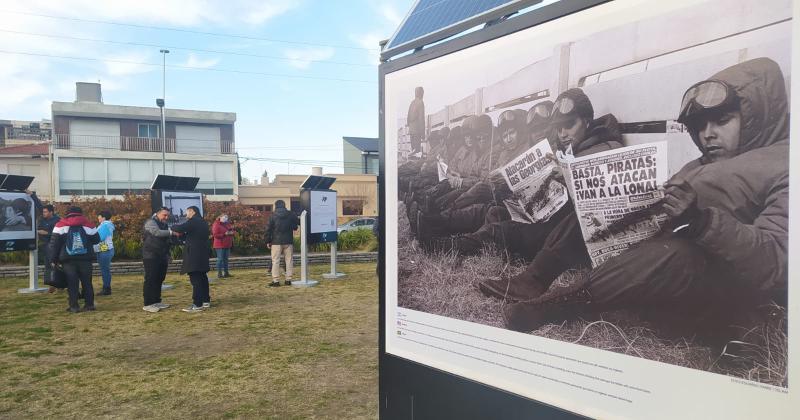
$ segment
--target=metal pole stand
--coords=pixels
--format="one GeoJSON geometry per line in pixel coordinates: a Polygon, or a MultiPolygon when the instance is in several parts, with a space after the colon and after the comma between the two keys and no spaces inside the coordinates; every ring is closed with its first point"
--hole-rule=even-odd
{"type": "Polygon", "coordinates": [[[337,242],[335,241],[330,244],[331,252],[331,272],[323,274],[323,278],[335,280],[346,276],[346,274],[337,272],[336,266],[337,260],[337,242]]]}
{"type": "Polygon", "coordinates": [[[306,217],[307,213],[304,209],[300,216],[301,256],[301,281],[293,281],[291,285],[294,287],[312,287],[318,285],[318,281],[308,279],[308,272],[307,239],[307,228],[306,217]]]}
{"type": "Polygon", "coordinates": [[[36,250],[32,250],[29,254],[29,288],[24,288],[18,289],[18,293],[26,294],[44,292],[48,290],[48,288],[42,288],[38,287],[38,254],[36,250]]]}

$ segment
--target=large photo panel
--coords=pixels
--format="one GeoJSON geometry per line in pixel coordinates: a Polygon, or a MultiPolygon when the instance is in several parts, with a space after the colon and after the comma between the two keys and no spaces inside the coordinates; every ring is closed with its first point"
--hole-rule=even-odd
{"type": "Polygon", "coordinates": [[[793,65],[798,47],[792,38],[796,5],[794,1],[702,0],[667,2],[630,0],[613,2],[386,74],[384,82],[386,150],[386,352],[586,415],[605,417],[673,417],[678,413],[701,417],[785,417],[796,394],[789,391],[791,340],[789,275],[789,136],[793,65]]]}

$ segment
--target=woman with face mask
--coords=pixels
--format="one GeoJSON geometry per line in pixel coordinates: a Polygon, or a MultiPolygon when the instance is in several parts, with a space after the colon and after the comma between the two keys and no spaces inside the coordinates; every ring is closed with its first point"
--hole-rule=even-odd
{"type": "Polygon", "coordinates": [[[230,254],[230,250],[233,245],[234,231],[233,226],[229,221],[228,215],[222,213],[214,222],[212,226],[213,245],[217,258],[216,266],[218,273],[217,279],[231,277],[228,268],[228,262],[230,254]]]}

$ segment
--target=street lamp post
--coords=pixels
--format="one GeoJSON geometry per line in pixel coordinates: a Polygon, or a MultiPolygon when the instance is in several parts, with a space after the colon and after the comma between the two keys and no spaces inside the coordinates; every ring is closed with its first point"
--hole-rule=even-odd
{"type": "Polygon", "coordinates": [[[165,149],[166,151],[166,138],[165,115],[165,86],[166,64],[165,66],[166,55],[170,51],[166,49],[161,49],[159,53],[162,53],[162,98],[156,101],[161,110],[161,127],[162,149],[162,174],[166,176],[165,149]]]}

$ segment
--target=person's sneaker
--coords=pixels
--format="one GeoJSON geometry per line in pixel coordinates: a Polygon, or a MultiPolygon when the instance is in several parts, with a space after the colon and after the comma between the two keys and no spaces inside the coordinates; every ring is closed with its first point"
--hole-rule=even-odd
{"type": "Polygon", "coordinates": [[[166,309],[170,307],[171,305],[160,302],[150,305],[153,306],[154,306],[159,309],[166,309]]]}
{"type": "Polygon", "coordinates": [[[77,313],[81,312],[81,311],[80,307],[76,306],[71,306],[67,308],[66,311],[72,313],[77,313]]]}
{"type": "Polygon", "coordinates": [[[111,289],[110,287],[106,288],[102,288],[101,292],[100,292],[96,295],[101,296],[107,296],[112,294],[111,289]]]}
{"type": "Polygon", "coordinates": [[[284,282],[284,286],[290,286],[292,283],[292,281],[290,280],[285,280],[284,282]]]}
{"type": "Polygon", "coordinates": [[[193,304],[193,305],[190,306],[181,310],[184,312],[191,313],[196,313],[204,311],[202,307],[199,307],[193,304]]]}
{"type": "Polygon", "coordinates": [[[83,311],[95,311],[96,309],[97,308],[93,305],[89,306],[84,306],[83,311]]]}
{"type": "Polygon", "coordinates": [[[148,305],[143,307],[142,309],[147,312],[154,313],[158,312],[161,308],[158,307],[154,304],[150,305],[148,305]]]}
{"type": "Polygon", "coordinates": [[[56,292],[57,288],[56,288],[53,286],[49,286],[47,293],[51,294],[55,292],[56,292]]]}
{"type": "Polygon", "coordinates": [[[229,273],[225,273],[224,276],[226,278],[235,277],[229,273]]]}
{"type": "Polygon", "coordinates": [[[211,308],[211,303],[209,302],[205,302],[202,304],[202,308],[204,309],[208,309],[211,308]]]}
{"type": "Polygon", "coordinates": [[[280,286],[280,282],[278,281],[273,281],[268,284],[269,287],[278,287],[280,286]]]}

